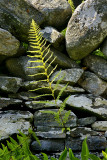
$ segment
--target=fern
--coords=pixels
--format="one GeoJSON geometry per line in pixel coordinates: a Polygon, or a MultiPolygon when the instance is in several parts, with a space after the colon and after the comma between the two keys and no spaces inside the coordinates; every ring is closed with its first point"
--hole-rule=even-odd
{"type": "Polygon", "coordinates": [[[40,143],[36,136],[34,132],[29,129],[29,136],[27,136],[20,131],[19,130],[19,135],[17,135],[18,142],[11,137],[10,136],[10,141],[11,142],[7,141],[7,146],[6,146],[2,144],[1,143],[2,147],[1,149],[0,147],[0,160],[19,160],[23,159],[24,160],[28,160],[32,158],[32,160],[40,160],[35,156],[34,156],[30,150],[29,146],[30,144],[31,135],[34,135],[32,136],[36,138],[35,139],[39,142],[40,145],[40,143]]]}
{"type": "Polygon", "coordinates": [[[70,4],[72,11],[73,14],[75,10],[75,7],[73,1],[74,0],[68,0],[69,5],[70,4]]]}
{"type": "MultiPolygon", "coordinates": [[[[37,99],[37,98],[50,96],[53,97],[54,103],[55,101],[55,106],[57,106],[58,110],[58,112],[57,113],[52,111],[49,112],[52,114],[54,114],[54,117],[57,122],[63,127],[65,128],[65,123],[67,122],[69,113],[65,115],[64,119],[64,121],[61,113],[63,112],[64,108],[65,107],[63,107],[65,103],[64,102],[63,106],[59,108],[57,105],[57,101],[59,100],[64,90],[66,89],[67,85],[62,88],[57,97],[56,99],[55,95],[55,91],[56,91],[58,86],[60,82],[64,77],[60,77],[62,78],[58,80],[53,90],[52,85],[53,83],[60,73],[60,70],[59,72],[51,81],[50,78],[52,74],[53,74],[57,67],[57,65],[55,65],[53,69],[52,68],[50,72],[49,73],[49,69],[54,62],[56,58],[56,57],[53,56],[53,53],[50,54],[50,51],[49,46],[51,45],[46,46],[46,40],[44,39],[43,38],[39,27],[33,19],[32,21],[29,32],[29,36],[30,46],[32,49],[32,50],[27,52],[31,53],[28,56],[33,59],[28,62],[38,63],[38,66],[29,67],[29,69],[36,68],[42,69],[43,70],[42,73],[33,74],[28,76],[36,76],[45,75],[43,76],[45,77],[40,80],[33,82],[33,84],[38,82],[39,83],[43,82],[47,83],[47,86],[43,87],[39,87],[35,89],[29,91],[38,91],[44,89],[49,89],[50,91],[50,93],[48,94],[42,94],[31,98],[37,99]],[[35,59],[36,57],[36,61],[35,59]]],[[[47,101],[40,101],[38,103],[44,103],[47,101]]],[[[36,103],[38,102],[37,101],[33,101],[36,103]]],[[[49,113],[48,111],[47,113],[49,113]]]]}

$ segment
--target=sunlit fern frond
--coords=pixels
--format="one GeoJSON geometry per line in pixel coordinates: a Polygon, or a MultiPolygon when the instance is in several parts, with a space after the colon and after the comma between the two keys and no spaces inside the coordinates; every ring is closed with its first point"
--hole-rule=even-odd
{"type": "Polygon", "coordinates": [[[68,0],[69,5],[70,4],[72,10],[72,14],[75,10],[75,7],[73,1],[74,0],[68,0]]]}
{"type": "MultiPolygon", "coordinates": [[[[28,56],[33,59],[28,62],[37,63],[39,64],[35,66],[31,66],[27,68],[32,69],[39,69],[37,68],[44,70],[40,73],[37,73],[32,75],[28,75],[32,77],[35,76],[43,76],[44,74],[44,78],[41,80],[38,81],[44,82],[43,81],[48,83],[48,87],[45,87],[49,89],[50,89],[51,93],[52,94],[43,94],[38,96],[40,97],[47,96],[53,96],[52,86],[51,88],[52,81],[51,83],[50,81],[50,77],[56,69],[57,65],[53,67],[55,68],[50,69],[52,65],[56,58],[57,57],[53,58],[51,57],[53,57],[53,53],[50,54],[50,51],[49,46],[51,45],[46,46],[46,41],[43,37],[39,27],[33,19],[32,21],[29,32],[29,39],[31,50],[27,52],[31,53],[28,56]],[[35,59],[36,57],[36,61],[35,59]]],[[[31,91],[35,91],[43,89],[41,88],[37,88],[33,90],[29,90],[31,91]]],[[[34,99],[39,97],[32,97],[34,98],[34,99]]]]}
{"type": "MultiPolygon", "coordinates": [[[[43,37],[39,27],[35,22],[33,19],[32,21],[29,32],[29,37],[30,47],[32,48],[31,51],[28,51],[29,55],[28,55],[32,60],[28,61],[35,64],[36,63],[38,63],[38,65],[34,66],[27,67],[30,69],[38,69],[38,68],[42,70],[41,72],[31,75],[28,76],[40,76],[44,75],[45,78],[38,80],[32,83],[35,84],[38,82],[42,83],[44,82],[48,84],[42,88],[41,86],[31,90],[29,91],[37,91],[46,89],[50,90],[50,93],[43,93],[37,96],[30,98],[36,99],[42,97],[52,96],[54,101],[55,101],[55,105],[57,106],[57,102],[60,98],[62,93],[66,87],[67,85],[62,88],[57,97],[56,99],[55,95],[55,91],[56,91],[59,84],[64,77],[61,77],[57,82],[54,89],[52,88],[52,84],[58,76],[60,74],[60,70],[59,72],[51,81],[50,78],[52,74],[53,74],[57,67],[57,65],[55,65],[50,71],[48,70],[52,67],[51,66],[55,61],[56,57],[54,57],[52,52],[50,52],[49,45],[47,47],[46,42],[46,41],[43,37]]],[[[55,119],[58,123],[64,127],[64,123],[65,125],[67,118],[68,120],[68,113],[64,118],[64,122],[62,117],[61,112],[63,112],[65,103],[64,103],[62,107],[60,109],[57,107],[58,108],[58,112],[56,113],[57,112],[47,111],[50,113],[55,115],[55,119]]],[[[47,101],[42,101],[38,103],[44,103],[47,101]]],[[[37,103],[37,101],[33,101],[36,103],[37,103]]]]}

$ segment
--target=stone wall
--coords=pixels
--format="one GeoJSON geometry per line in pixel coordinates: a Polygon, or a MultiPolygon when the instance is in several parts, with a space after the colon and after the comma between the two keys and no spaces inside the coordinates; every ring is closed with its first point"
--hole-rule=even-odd
{"type": "MultiPolygon", "coordinates": [[[[29,127],[33,129],[39,138],[41,143],[41,148],[36,141],[32,141],[31,148],[34,153],[45,152],[56,155],[56,158],[65,147],[72,149],[80,159],[81,144],[87,135],[87,143],[91,152],[99,155],[107,146],[107,38],[106,40],[107,32],[107,5],[106,0],[87,0],[78,6],[73,14],[70,6],[66,0],[58,0],[54,1],[42,0],[36,1],[38,0],[29,1],[31,0],[1,0],[0,3],[0,67],[0,140],[2,141],[15,134],[18,133],[18,129],[27,135],[29,127]],[[28,69],[29,66],[34,66],[33,62],[29,62],[30,59],[27,55],[27,51],[25,47],[25,42],[28,43],[28,32],[32,18],[40,25],[43,37],[47,39],[47,43],[51,43],[50,51],[56,59],[53,65],[58,64],[58,66],[55,72],[50,79],[52,79],[58,72],[61,68],[61,72],[56,81],[65,75],[63,79],[56,90],[55,94],[57,96],[63,86],[68,83],[68,85],[64,91],[57,105],[59,108],[66,96],[70,96],[66,102],[65,114],[70,109],[70,115],[65,127],[70,127],[70,131],[62,134],[62,128],[55,120],[53,115],[41,112],[44,111],[51,110],[57,112],[57,108],[56,105],[50,105],[49,103],[43,104],[34,103],[33,98],[29,97],[34,97],[43,93],[49,93],[48,88],[41,91],[30,92],[28,91],[40,87],[46,87],[46,83],[40,83],[38,82],[34,84],[32,82],[41,78],[42,77],[30,77],[27,75],[42,72],[42,69],[28,69]],[[100,48],[103,53],[103,56],[93,55],[92,52],[100,48]],[[60,31],[67,26],[66,36],[62,35],[60,31]]],[[[52,88],[55,89],[55,84],[52,84],[52,88]]],[[[48,96],[46,100],[52,101],[48,96]]],[[[39,97],[37,100],[41,100],[39,97]]]]}

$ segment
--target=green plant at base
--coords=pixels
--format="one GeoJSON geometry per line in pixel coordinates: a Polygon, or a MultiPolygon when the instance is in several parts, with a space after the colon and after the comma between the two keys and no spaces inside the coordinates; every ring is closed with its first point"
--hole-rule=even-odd
{"type": "MultiPolygon", "coordinates": [[[[53,90],[52,85],[53,83],[60,73],[60,70],[59,72],[50,82],[50,78],[52,74],[53,74],[57,67],[57,65],[52,69],[51,70],[49,74],[49,68],[50,70],[51,66],[57,57],[53,58],[53,53],[50,53],[49,44],[47,47],[46,45],[46,41],[43,37],[40,31],[40,29],[39,27],[33,19],[32,21],[29,32],[29,37],[30,47],[33,49],[27,52],[31,53],[28,56],[33,59],[28,62],[30,62],[38,64],[37,66],[32,67],[28,67],[29,69],[36,68],[42,69],[42,72],[37,74],[29,75],[30,76],[41,76],[39,75],[45,76],[39,80],[38,80],[32,83],[34,84],[38,82],[41,83],[41,82],[45,82],[47,85],[47,87],[42,87],[31,90],[29,91],[35,91],[33,92],[44,89],[49,89],[50,91],[50,93],[48,94],[41,94],[38,96],[32,97],[30,97],[35,99],[39,97],[51,96],[53,98],[55,105],[58,109],[58,112],[50,111],[46,111],[45,113],[55,114],[54,115],[55,119],[59,124],[60,125],[66,130],[65,127],[66,129],[65,125],[67,121],[70,114],[70,111],[68,111],[63,117],[62,114],[63,112],[65,107],[65,103],[67,99],[66,97],[65,101],[62,104],[60,108],[57,106],[57,102],[60,98],[64,90],[66,89],[67,85],[63,87],[57,96],[56,98],[55,94],[55,90],[56,92],[58,86],[60,82],[63,78],[63,77],[58,80],[56,84],[54,89],[53,90]]],[[[47,101],[33,101],[36,103],[47,103],[47,101]]],[[[48,101],[48,103],[52,103],[50,102],[48,101]]]]}
{"type": "Polygon", "coordinates": [[[38,143],[39,146],[40,144],[40,143],[34,132],[30,129],[29,130],[29,136],[27,136],[20,131],[19,130],[19,134],[17,136],[18,142],[11,137],[10,136],[10,141],[11,142],[7,141],[7,146],[6,146],[2,144],[1,143],[2,147],[1,149],[0,147],[0,160],[23,160],[21,159],[26,160],[39,160],[37,156],[33,155],[31,151],[30,150],[29,145],[30,147],[30,140],[32,135],[36,140],[38,143]]]}

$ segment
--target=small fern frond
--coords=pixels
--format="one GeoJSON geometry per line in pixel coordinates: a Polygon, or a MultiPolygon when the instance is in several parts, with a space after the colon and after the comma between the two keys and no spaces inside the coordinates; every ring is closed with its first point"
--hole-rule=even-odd
{"type": "Polygon", "coordinates": [[[56,101],[59,100],[62,94],[67,87],[68,85],[67,83],[60,91],[56,99],[56,101]]]}
{"type": "Polygon", "coordinates": [[[34,89],[32,90],[28,90],[31,91],[36,91],[44,89],[50,89],[50,87],[43,87],[41,88],[34,89]]]}
{"type": "Polygon", "coordinates": [[[52,94],[43,94],[33,97],[29,97],[31,98],[36,99],[41,97],[52,96],[52,94]]]}
{"type": "Polygon", "coordinates": [[[72,14],[75,10],[75,7],[73,1],[74,0],[68,0],[69,5],[70,4],[72,10],[72,14]]]}

